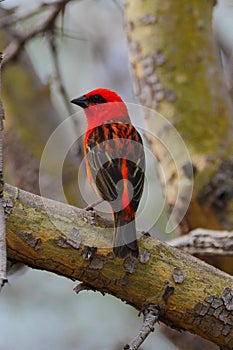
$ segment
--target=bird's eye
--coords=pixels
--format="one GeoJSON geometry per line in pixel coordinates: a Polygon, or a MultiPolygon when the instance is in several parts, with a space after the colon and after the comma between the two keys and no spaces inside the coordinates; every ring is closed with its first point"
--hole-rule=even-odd
{"type": "Polygon", "coordinates": [[[107,101],[99,94],[95,94],[97,95],[94,95],[89,98],[90,102],[97,104],[105,103],[107,101]]]}

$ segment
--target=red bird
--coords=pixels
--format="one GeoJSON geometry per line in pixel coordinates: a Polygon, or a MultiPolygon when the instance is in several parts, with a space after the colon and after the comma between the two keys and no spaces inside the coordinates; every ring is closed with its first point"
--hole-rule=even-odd
{"type": "Polygon", "coordinates": [[[138,256],[138,247],[136,238],[135,217],[138,206],[142,195],[144,183],[145,159],[144,150],[142,140],[140,135],[131,123],[127,108],[120,97],[114,92],[107,89],[100,88],[92,91],[78,98],[72,100],[71,102],[83,108],[85,112],[88,124],[84,142],[84,149],[86,160],[86,165],[88,178],[91,185],[95,184],[98,192],[102,199],[108,201],[112,208],[114,220],[115,232],[115,237],[113,251],[116,257],[124,258],[129,254],[137,258],[138,256]]]}

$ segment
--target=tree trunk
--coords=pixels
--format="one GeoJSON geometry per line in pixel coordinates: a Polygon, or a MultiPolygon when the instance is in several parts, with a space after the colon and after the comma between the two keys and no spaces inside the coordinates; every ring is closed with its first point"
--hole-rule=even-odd
{"type": "Polygon", "coordinates": [[[218,59],[211,30],[211,22],[212,6],[211,1],[195,0],[189,2],[182,0],[178,3],[172,0],[161,1],[157,0],[139,0],[131,1],[127,0],[125,9],[126,23],[130,53],[130,58],[135,78],[136,92],[142,105],[155,109],[160,113],[170,122],[157,120],[155,114],[149,113],[146,117],[147,129],[159,138],[149,136],[151,147],[164,173],[164,179],[163,183],[166,188],[166,200],[168,208],[172,212],[173,226],[179,224],[180,232],[185,232],[198,227],[217,229],[228,229],[233,227],[233,194],[232,123],[230,119],[232,113],[232,109],[219,67],[218,59]],[[178,142],[174,135],[177,130],[185,144],[178,142]],[[183,157],[186,146],[189,152],[191,159],[183,157]],[[192,191],[192,184],[194,185],[189,208],[189,195],[192,191]],[[182,214],[188,209],[182,220],[182,214]]]}

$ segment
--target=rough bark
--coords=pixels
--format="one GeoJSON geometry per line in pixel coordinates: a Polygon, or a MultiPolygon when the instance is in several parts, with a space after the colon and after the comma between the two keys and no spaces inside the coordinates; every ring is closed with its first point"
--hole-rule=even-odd
{"type": "Polygon", "coordinates": [[[178,237],[169,242],[170,245],[180,248],[185,251],[192,255],[196,255],[197,254],[205,256],[209,255],[222,257],[226,256],[233,257],[233,232],[227,231],[218,231],[202,229],[197,229],[190,232],[186,236],[178,237]]]}
{"type": "Polygon", "coordinates": [[[218,231],[201,229],[197,229],[192,231],[188,234],[184,236],[176,238],[169,242],[169,244],[178,248],[182,249],[182,251],[186,252],[193,255],[226,272],[233,275],[232,257],[233,255],[233,232],[227,231],[218,231]]]}
{"type": "Polygon", "coordinates": [[[5,209],[8,214],[7,221],[7,235],[8,257],[38,269],[45,269],[65,276],[72,279],[77,279],[104,293],[109,293],[125,301],[139,310],[150,304],[160,305],[161,310],[160,320],[173,327],[193,332],[221,346],[233,348],[233,278],[197,259],[163,243],[149,237],[143,237],[140,241],[140,256],[139,261],[134,259],[114,259],[111,246],[112,242],[112,229],[108,223],[101,219],[97,220],[96,228],[88,224],[91,219],[90,214],[82,210],[31,194],[10,186],[6,186],[5,191],[6,202],[5,209]]]}
{"type": "Polygon", "coordinates": [[[174,142],[174,128],[157,124],[155,116],[148,114],[146,121],[148,129],[159,137],[159,141],[155,138],[149,138],[153,152],[157,157],[164,174],[164,185],[166,189],[166,197],[167,205],[170,211],[174,208],[176,199],[177,214],[187,203],[187,188],[192,185],[194,174],[194,188],[190,206],[184,218],[180,224],[180,231],[185,232],[198,227],[217,229],[223,228],[230,229],[233,225],[233,197],[232,123],[230,119],[232,113],[232,109],[220,70],[211,29],[212,2],[206,0],[180,1],[178,7],[176,2],[172,0],[159,1],[142,0],[128,1],[126,3],[125,13],[131,63],[135,78],[136,92],[141,103],[145,106],[155,109],[171,122],[181,136],[191,156],[191,163],[185,161],[182,156],[184,149],[174,142]],[[177,154],[175,163],[161,143],[161,140],[177,154]],[[178,188],[180,193],[178,197],[178,188]]]}

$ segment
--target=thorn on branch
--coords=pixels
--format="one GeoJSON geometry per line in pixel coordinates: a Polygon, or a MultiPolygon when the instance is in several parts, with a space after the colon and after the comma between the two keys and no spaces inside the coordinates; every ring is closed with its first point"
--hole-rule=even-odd
{"type": "MultiPolygon", "coordinates": [[[[80,283],[73,288],[74,291],[78,294],[82,291],[91,291],[95,292],[98,290],[89,284],[84,282],[82,282],[80,283]]],[[[103,296],[105,295],[105,293],[100,291],[103,296]]]]}
{"type": "Polygon", "coordinates": [[[137,350],[142,344],[150,333],[154,331],[154,326],[157,321],[158,323],[158,321],[160,314],[160,306],[158,305],[150,304],[146,306],[142,312],[144,316],[144,319],[143,324],[136,337],[132,340],[130,344],[126,344],[124,347],[124,350],[137,350]]]}
{"type": "Polygon", "coordinates": [[[167,286],[162,297],[162,298],[165,302],[167,304],[169,298],[174,292],[174,287],[172,286],[167,286]]]}
{"type": "Polygon", "coordinates": [[[89,284],[82,282],[80,283],[73,288],[73,289],[77,295],[78,294],[80,293],[80,292],[85,290],[86,291],[91,291],[96,292],[96,289],[92,286],[89,284]]]}

